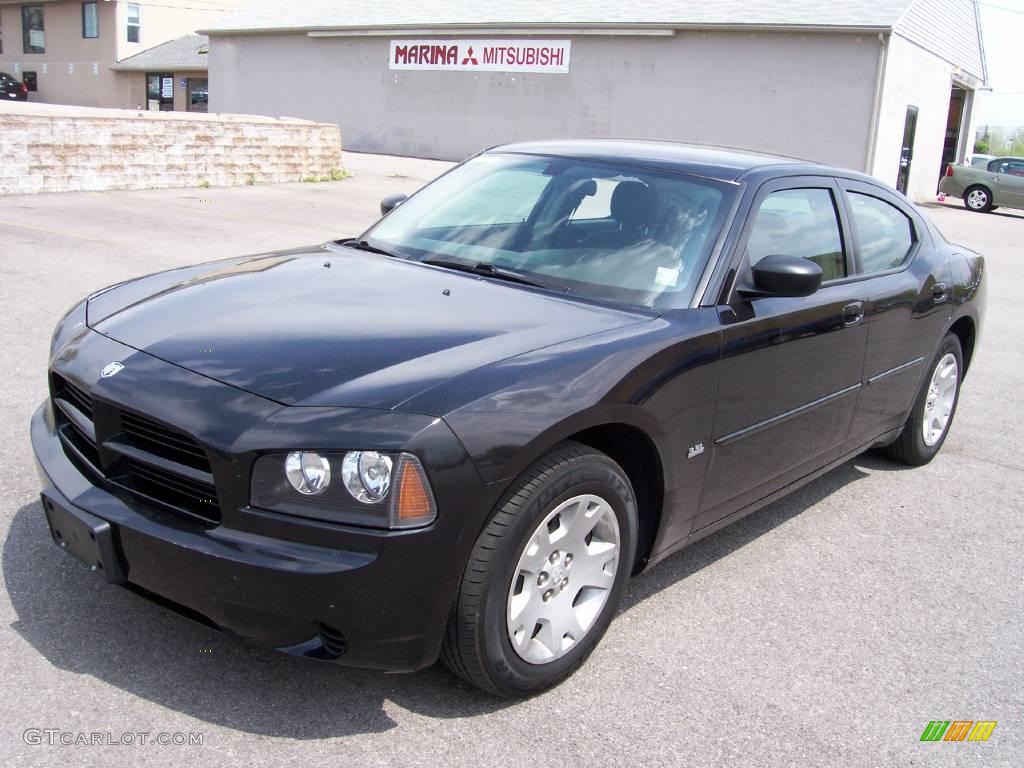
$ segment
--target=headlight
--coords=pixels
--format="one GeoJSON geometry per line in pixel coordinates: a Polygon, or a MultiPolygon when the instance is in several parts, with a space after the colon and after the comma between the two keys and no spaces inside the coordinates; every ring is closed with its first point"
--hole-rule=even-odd
{"type": "Polygon", "coordinates": [[[318,454],[311,452],[294,452],[287,455],[285,462],[285,474],[294,489],[304,495],[316,495],[325,491],[330,483],[331,475],[329,461],[318,454]]]}
{"type": "Polygon", "coordinates": [[[377,503],[385,498],[390,488],[392,475],[393,461],[389,456],[372,451],[358,451],[346,454],[342,462],[342,477],[346,487],[356,500],[366,503],[377,503]]]}
{"type": "Polygon", "coordinates": [[[252,476],[251,503],[253,507],[309,518],[379,528],[404,529],[427,525],[436,519],[437,509],[423,466],[415,456],[407,453],[392,454],[373,451],[356,451],[335,454],[301,451],[292,453],[261,456],[255,463],[252,476]]]}
{"type": "Polygon", "coordinates": [[[50,354],[51,358],[68,342],[83,329],[86,327],[86,312],[87,302],[83,301],[73,307],[58,321],[51,339],[50,354]]]}

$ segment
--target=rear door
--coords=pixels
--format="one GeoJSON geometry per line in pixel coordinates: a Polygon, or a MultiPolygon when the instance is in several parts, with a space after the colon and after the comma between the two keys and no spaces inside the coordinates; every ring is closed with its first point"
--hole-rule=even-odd
{"type": "Polygon", "coordinates": [[[846,449],[852,450],[903,424],[913,403],[924,372],[939,341],[950,314],[951,273],[944,256],[935,250],[925,223],[914,209],[896,196],[879,187],[859,182],[840,180],[851,229],[854,255],[854,268],[864,296],[867,333],[867,348],[863,373],[864,385],[859,395],[857,409],[846,449]]]}
{"type": "Polygon", "coordinates": [[[808,297],[743,297],[734,286],[725,303],[718,306],[723,346],[718,400],[716,408],[713,452],[694,532],[762,498],[837,458],[851,426],[866,348],[862,286],[852,279],[848,229],[840,214],[840,190],[833,179],[822,177],[794,177],[767,182],[759,189],[751,207],[733,262],[739,285],[750,282],[751,266],[768,255],[787,255],[810,259],[822,267],[825,279],[819,291],[808,297]]]}

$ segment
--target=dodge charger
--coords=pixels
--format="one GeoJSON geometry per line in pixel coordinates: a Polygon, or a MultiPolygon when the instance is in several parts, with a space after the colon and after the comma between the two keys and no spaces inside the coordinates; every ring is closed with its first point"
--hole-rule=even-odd
{"type": "Polygon", "coordinates": [[[42,509],[54,542],[112,583],[257,646],[326,661],[393,671],[415,671],[439,660],[480,689],[505,697],[530,695],[559,683],[583,664],[608,627],[632,576],[872,447],[910,466],[929,462],[944,445],[979,338],[984,302],[983,257],[951,243],[905,198],[873,178],[837,168],[750,152],[659,143],[608,140],[523,143],[498,147],[467,160],[411,196],[384,199],[381,219],[361,235],[310,247],[189,266],[131,280],[92,294],[66,314],[53,334],[48,371],[49,397],[32,418],[31,436],[42,483],[42,509]]]}

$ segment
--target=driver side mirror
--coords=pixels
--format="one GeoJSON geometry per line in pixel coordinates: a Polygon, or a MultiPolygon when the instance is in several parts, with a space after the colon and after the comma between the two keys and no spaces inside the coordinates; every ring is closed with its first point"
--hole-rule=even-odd
{"type": "Polygon", "coordinates": [[[802,297],[815,293],[820,286],[823,276],[822,268],[816,263],[807,259],[795,257],[774,255],[763,258],[752,267],[754,288],[740,288],[740,293],[747,296],[802,297]]]}
{"type": "Polygon", "coordinates": [[[380,201],[380,208],[382,216],[385,216],[408,199],[408,195],[398,193],[386,196],[380,201]]]}

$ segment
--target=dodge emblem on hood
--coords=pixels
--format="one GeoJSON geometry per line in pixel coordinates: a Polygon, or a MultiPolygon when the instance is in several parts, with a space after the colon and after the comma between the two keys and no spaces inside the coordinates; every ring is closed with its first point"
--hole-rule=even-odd
{"type": "Polygon", "coordinates": [[[110,363],[103,368],[100,374],[101,378],[107,378],[115,375],[123,369],[124,365],[120,362],[115,361],[110,363]]]}

